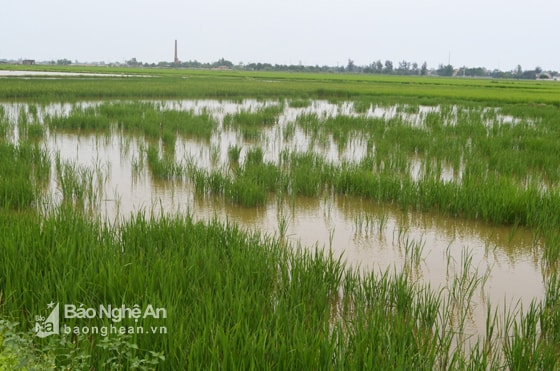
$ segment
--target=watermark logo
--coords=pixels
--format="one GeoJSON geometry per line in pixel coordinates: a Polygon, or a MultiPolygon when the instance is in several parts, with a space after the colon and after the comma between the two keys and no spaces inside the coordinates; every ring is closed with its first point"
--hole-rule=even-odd
{"type": "Polygon", "coordinates": [[[35,323],[34,330],[39,338],[43,338],[55,334],[59,334],[60,330],[59,307],[59,303],[52,302],[47,305],[47,309],[50,309],[51,311],[47,317],[39,315],[35,316],[35,323]]]}
{"type": "Polygon", "coordinates": [[[140,320],[149,318],[154,319],[167,319],[167,311],[165,308],[155,307],[150,304],[143,308],[136,304],[130,307],[123,305],[119,306],[105,305],[99,305],[99,307],[87,307],[82,304],[78,306],[74,304],[64,304],[62,307],[62,319],[60,304],[52,302],[47,305],[47,310],[50,310],[48,316],[36,315],[35,320],[34,331],[38,337],[43,338],[53,335],[64,334],[98,334],[105,336],[112,334],[167,334],[167,326],[149,326],[145,327],[140,324],[140,320]],[[99,326],[87,326],[69,325],[61,323],[61,319],[73,320],[74,324],[79,319],[90,320],[98,319],[102,322],[107,323],[107,319],[111,321],[107,324],[99,326]]]}

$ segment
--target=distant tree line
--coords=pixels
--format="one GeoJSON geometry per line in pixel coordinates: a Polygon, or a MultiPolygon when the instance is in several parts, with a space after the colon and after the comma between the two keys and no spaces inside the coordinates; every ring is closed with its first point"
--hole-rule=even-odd
{"type": "Polygon", "coordinates": [[[295,65],[260,63],[235,64],[228,60],[222,58],[212,63],[205,63],[197,61],[184,61],[179,63],[163,62],[149,64],[140,62],[133,58],[125,63],[130,66],[136,66],[167,68],[225,69],[255,71],[314,72],[353,73],[415,76],[481,77],[515,79],[551,79],[560,75],[555,71],[544,71],[538,66],[533,69],[525,70],[519,65],[512,71],[504,71],[497,69],[492,70],[482,67],[455,67],[450,64],[441,64],[436,68],[429,68],[426,61],[421,64],[404,60],[395,64],[390,60],[378,60],[364,66],[356,65],[352,59],[348,60],[346,66],[314,66],[299,64],[295,65]]]}
{"type": "MultiPolygon", "coordinates": [[[[351,58],[345,66],[311,65],[295,64],[274,64],[257,62],[236,64],[223,58],[211,63],[200,62],[196,60],[184,61],[177,63],[164,61],[157,63],[144,63],[134,58],[124,62],[125,66],[136,67],[171,68],[216,69],[224,69],[254,71],[312,72],[371,74],[411,76],[429,76],[468,77],[479,77],[513,79],[560,79],[560,73],[556,71],[544,71],[538,66],[532,69],[523,69],[521,65],[510,71],[504,71],[497,69],[492,70],[482,67],[456,67],[450,64],[441,64],[436,68],[429,68],[427,62],[420,64],[404,60],[395,64],[390,60],[378,60],[362,66],[356,64],[351,58]]],[[[65,65],[79,64],[78,60],[74,62],[67,58],[42,62],[38,64],[65,65]]],[[[123,65],[122,63],[106,63],[102,62],[95,65],[123,65]]],[[[15,61],[2,60],[1,62],[6,63],[15,61]]]]}

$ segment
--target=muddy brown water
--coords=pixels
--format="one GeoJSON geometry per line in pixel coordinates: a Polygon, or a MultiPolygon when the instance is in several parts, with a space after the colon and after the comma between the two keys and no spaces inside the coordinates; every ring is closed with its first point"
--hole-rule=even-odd
{"type": "MultiPolygon", "coordinates": [[[[483,333],[488,303],[515,307],[518,303],[527,307],[531,300],[543,298],[544,292],[541,264],[542,244],[529,229],[494,226],[475,221],[446,217],[433,213],[403,211],[394,206],[351,197],[329,195],[316,198],[288,197],[280,201],[272,195],[265,206],[254,208],[240,207],[218,198],[196,196],[189,182],[154,180],[145,163],[142,167],[142,149],[146,144],[144,138],[115,133],[87,134],[53,132],[47,134],[43,144],[53,156],[58,153],[61,160],[96,170],[101,177],[97,210],[104,219],[114,222],[138,212],[190,213],[197,219],[209,220],[213,218],[235,222],[244,228],[282,237],[293,246],[318,247],[331,250],[335,256],[341,256],[347,265],[364,272],[409,269],[412,279],[428,283],[435,289],[450,286],[453,276],[461,273],[465,256],[472,260],[468,270],[484,279],[471,301],[473,315],[466,326],[474,333],[483,333]]],[[[277,161],[282,150],[317,151],[331,161],[359,161],[365,154],[366,144],[358,138],[341,151],[331,139],[321,146],[314,145],[303,132],[296,131],[290,140],[281,140],[281,128],[302,112],[314,112],[324,117],[340,114],[353,115],[351,104],[335,105],[324,102],[314,102],[310,107],[295,109],[287,106],[278,126],[265,132],[261,144],[265,153],[265,161],[277,161]]],[[[227,148],[231,145],[250,146],[236,132],[220,131],[208,142],[181,138],[177,140],[175,155],[179,163],[194,159],[199,167],[209,167],[227,163],[227,148]]],[[[255,101],[233,102],[205,101],[166,102],[167,108],[200,111],[208,108],[220,121],[225,114],[261,106],[265,103],[255,101]]],[[[40,108],[39,119],[45,114],[66,115],[74,106],[61,104],[40,108]]],[[[54,172],[48,192],[52,203],[60,202],[61,193],[54,172]]],[[[382,117],[399,114],[393,109],[373,108],[364,114],[382,117]]],[[[24,104],[4,104],[5,111],[13,120],[24,104]]],[[[419,177],[420,164],[412,160],[411,177],[419,177]]],[[[432,109],[423,108],[410,119],[419,120],[432,109]]],[[[445,175],[451,179],[458,175],[445,175]]]]}

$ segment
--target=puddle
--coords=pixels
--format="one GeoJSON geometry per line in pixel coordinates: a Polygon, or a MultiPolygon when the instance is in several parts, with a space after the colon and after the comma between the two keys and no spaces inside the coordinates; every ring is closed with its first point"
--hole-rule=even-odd
{"type": "MultiPolygon", "coordinates": [[[[0,77],[20,77],[24,78],[35,77],[137,77],[140,75],[114,74],[88,73],[70,72],[37,71],[13,70],[0,70],[0,77]]],[[[147,78],[147,75],[142,76],[147,78]]]]}

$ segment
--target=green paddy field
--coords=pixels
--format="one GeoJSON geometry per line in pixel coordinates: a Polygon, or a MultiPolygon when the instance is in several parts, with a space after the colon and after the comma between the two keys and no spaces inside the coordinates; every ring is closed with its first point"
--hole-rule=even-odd
{"type": "Polygon", "coordinates": [[[21,369],[154,369],[169,370],[182,369],[557,369],[560,361],[560,82],[422,77],[158,69],[49,67],[47,71],[95,73],[100,75],[0,77],[0,370],[21,369]],[[59,306],[56,330],[52,328],[54,304],[59,306]]]}

